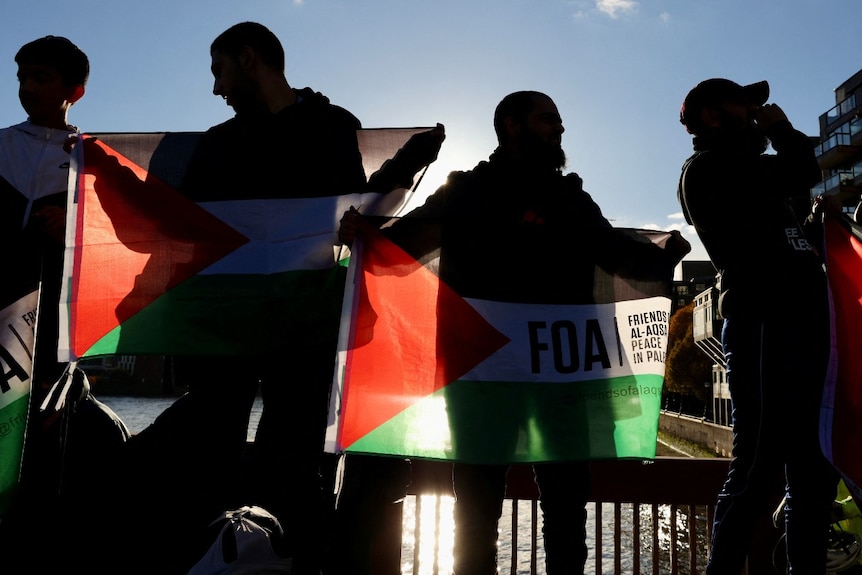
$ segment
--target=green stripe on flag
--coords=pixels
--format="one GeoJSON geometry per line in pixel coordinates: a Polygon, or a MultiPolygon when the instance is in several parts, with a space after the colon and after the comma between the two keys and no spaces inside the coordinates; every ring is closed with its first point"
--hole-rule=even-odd
{"type": "Polygon", "coordinates": [[[0,409],[0,462],[3,462],[0,466],[0,518],[8,512],[13,502],[17,489],[21,466],[29,401],[29,393],[12,402],[0,409]]]}
{"type": "Polygon", "coordinates": [[[99,340],[82,357],[116,354],[167,354],[250,355],[277,353],[288,345],[297,345],[326,340],[335,342],[340,318],[345,270],[344,266],[335,266],[331,269],[248,275],[239,274],[195,276],[166,293],[99,340]]]}
{"type": "MultiPolygon", "coordinates": [[[[0,516],[5,515],[9,510],[17,490],[23,453],[31,386],[32,362],[34,350],[34,326],[37,314],[38,290],[33,290],[0,309],[0,516]]],[[[25,284],[30,283],[24,278],[12,276],[7,283],[11,286],[18,280],[25,284]]]]}
{"type": "Polygon", "coordinates": [[[661,403],[662,375],[640,375],[571,383],[534,383],[457,381],[412,406],[347,447],[346,452],[387,454],[431,459],[454,460],[476,463],[531,462],[592,459],[649,458],[655,457],[657,426],[661,403]]]}
{"type": "Polygon", "coordinates": [[[629,282],[603,281],[592,297],[605,303],[577,302],[585,297],[574,294],[570,303],[542,303],[463,297],[434,272],[445,268],[445,252],[438,266],[424,265],[374,228],[364,229],[354,250],[343,311],[343,323],[326,440],[326,450],[492,464],[655,457],[670,307],[662,278],[639,280],[633,288],[629,282]]]}

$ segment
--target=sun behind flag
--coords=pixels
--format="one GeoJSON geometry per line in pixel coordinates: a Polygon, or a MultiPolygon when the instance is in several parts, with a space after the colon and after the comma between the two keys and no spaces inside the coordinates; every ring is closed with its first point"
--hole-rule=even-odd
{"type": "MultiPolygon", "coordinates": [[[[598,289],[608,291],[611,303],[588,305],[558,305],[500,302],[462,298],[434,275],[435,261],[420,263],[376,229],[368,227],[354,245],[343,316],[338,369],[333,387],[326,450],[484,463],[538,462],[555,460],[654,457],[663,378],[670,302],[662,281],[637,285],[641,298],[613,302],[621,283],[599,273],[598,289]]],[[[645,235],[658,244],[668,237],[665,232],[621,231],[645,235]]]]}

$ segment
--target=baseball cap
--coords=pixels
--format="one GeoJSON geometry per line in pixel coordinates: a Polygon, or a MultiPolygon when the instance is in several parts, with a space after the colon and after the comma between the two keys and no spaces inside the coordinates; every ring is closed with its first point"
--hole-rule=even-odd
{"type": "Polygon", "coordinates": [[[701,82],[691,89],[685,98],[680,111],[680,122],[685,125],[689,133],[696,133],[701,126],[700,116],[704,107],[728,101],[743,102],[748,102],[758,105],[763,105],[769,97],[769,86],[767,81],[761,81],[747,85],[741,85],[728,79],[718,78],[713,78],[701,82]]]}

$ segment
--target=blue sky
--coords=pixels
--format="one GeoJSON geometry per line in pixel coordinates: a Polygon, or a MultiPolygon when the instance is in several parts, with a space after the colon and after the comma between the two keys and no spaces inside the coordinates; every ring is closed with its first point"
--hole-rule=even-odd
{"type": "Polygon", "coordinates": [[[269,26],[284,43],[287,58],[286,75],[294,87],[312,86],[357,115],[365,127],[447,125],[447,138],[439,158],[423,180],[417,200],[436,189],[452,169],[468,169],[489,155],[496,143],[492,127],[493,109],[502,97],[515,90],[536,89],[554,98],[564,120],[563,146],[569,158],[568,170],[580,173],[589,192],[616,226],[680,229],[696,247],[687,259],[707,259],[692,231],[683,226],[675,193],[680,166],[691,151],[691,139],[678,122],[679,106],[687,91],[700,80],[718,76],[744,83],[767,79],[773,91],[770,100],[783,108],[795,126],[810,135],[818,135],[818,117],[834,105],[834,89],[862,67],[859,36],[862,25],[862,3],[858,0],[202,0],[132,2],[125,0],[4,0],[0,40],[0,127],[24,120],[18,100],[14,53],[25,42],[49,34],[68,36],[90,56],[92,70],[86,96],[71,110],[70,121],[85,131],[198,131],[229,118],[233,111],[212,94],[208,46],[216,35],[237,21],[254,20],[269,26]]]}

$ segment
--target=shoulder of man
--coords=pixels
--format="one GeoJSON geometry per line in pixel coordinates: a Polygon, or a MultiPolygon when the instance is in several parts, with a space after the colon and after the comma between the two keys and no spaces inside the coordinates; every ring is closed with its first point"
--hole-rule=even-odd
{"type": "Polygon", "coordinates": [[[355,129],[361,129],[361,122],[357,117],[345,108],[332,103],[329,98],[322,93],[314,90],[309,87],[305,87],[296,91],[302,100],[302,104],[315,109],[323,113],[331,115],[332,119],[336,121],[354,125],[355,129]]]}
{"type": "Polygon", "coordinates": [[[477,192],[484,185],[485,181],[480,170],[475,169],[464,171],[451,171],[443,184],[436,189],[426,200],[426,205],[419,208],[420,211],[429,211],[431,205],[436,206],[435,210],[443,205],[449,205],[455,202],[467,201],[471,203],[476,202],[481,195],[477,192]]]}
{"type": "Polygon", "coordinates": [[[729,164],[734,164],[734,158],[729,154],[716,150],[705,150],[696,152],[692,155],[684,162],[682,167],[681,178],[686,181],[703,178],[711,178],[719,172],[725,172],[725,167],[729,164]]]}
{"type": "Polygon", "coordinates": [[[574,191],[583,191],[583,180],[577,173],[573,172],[569,172],[563,176],[563,180],[568,188],[574,191]]]}
{"type": "Polygon", "coordinates": [[[240,120],[236,115],[227,120],[218,124],[212,126],[206,130],[202,136],[207,137],[217,136],[223,134],[229,133],[237,129],[240,124],[240,120]]]}
{"type": "Polygon", "coordinates": [[[8,145],[7,143],[17,137],[17,135],[19,132],[16,128],[16,126],[8,126],[10,127],[0,128],[0,146],[8,145]]]}
{"type": "Polygon", "coordinates": [[[0,128],[0,137],[7,138],[11,138],[23,136],[35,136],[32,124],[31,125],[28,120],[20,123],[2,128],[0,128]]]}
{"type": "Polygon", "coordinates": [[[564,191],[567,197],[572,199],[569,201],[582,202],[580,203],[587,202],[593,204],[598,210],[598,206],[591,196],[583,187],[583,180],[577,173],[571,172],[562,177],[564,191]]]}

